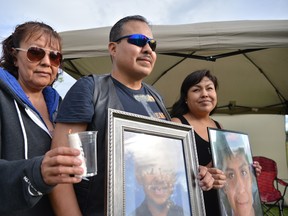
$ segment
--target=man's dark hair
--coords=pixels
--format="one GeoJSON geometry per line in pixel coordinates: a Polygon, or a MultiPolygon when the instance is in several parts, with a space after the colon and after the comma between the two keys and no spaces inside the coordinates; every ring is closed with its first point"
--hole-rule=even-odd
{"type": "Polygon", "coordinates": [[[140,15],[135,15],[131,16],[127,16],[121,19],[113,25],[110,31],[109,40],[111,42],[115,41],[122,36],[122,33],[123,27],[127,22],[132,21],[138,21],[146,23],[149,27],[149,21],[148,23],[147,19],[140,15]]]}

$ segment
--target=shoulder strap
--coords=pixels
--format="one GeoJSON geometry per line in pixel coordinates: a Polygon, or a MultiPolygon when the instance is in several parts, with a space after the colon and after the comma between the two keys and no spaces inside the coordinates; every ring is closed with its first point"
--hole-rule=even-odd
{"type": "Polygon", "coordinates": [[[218,123],[220,122],[218,122],[214,120],[213,120],[215,123],[218,129],[222,129],[221,125],[218,123]]]}
{"type": "Polygon", "coordinates": [[[186,118],[182,115],[176,117],[180,119],[178,120],[180,120],[182,124],[189,125],[190,125],[186,118]]]}
{"type": "Polygon", "coordinates": [[[98,76],[94,74],[92,75],[93,77],[94,82],[94,86],[93,101],[94,107],[95,107],[99,93],[99,85],[95,85],[96,81],[98,80],[98,76]]]}

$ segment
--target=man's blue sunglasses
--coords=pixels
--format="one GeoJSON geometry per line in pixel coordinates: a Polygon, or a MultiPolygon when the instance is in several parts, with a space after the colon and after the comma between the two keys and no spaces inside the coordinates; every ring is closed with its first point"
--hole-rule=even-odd
{"type": "Polygon", "coordinates": [[[156,40],[149,38],[144,35],[140,34],[133,34],[129,35],[123,36],[114,41],[114,42],[118,42],[123,39],[126,38],[127,38],[127,42],[134,45],[141,47],[143,47],[148,43],[153,52],[154,51],[156,50],[156,40]]]}

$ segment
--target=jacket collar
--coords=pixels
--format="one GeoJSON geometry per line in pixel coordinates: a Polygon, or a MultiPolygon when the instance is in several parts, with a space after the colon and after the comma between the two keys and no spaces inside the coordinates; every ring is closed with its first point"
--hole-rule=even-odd
{"type": "MultiPolygon", "coordinates": [[[[40,116],[42,116],[40,114],[32,104],[26,95],[16,78],[7,71],[0,67],[0,78],[7,86],[10,91],[14,96],[12,97],[18,96],[24,104],[30,108],[40,116]]],[[[59,104],[60,96],[57,91],[50,86],[47,86],[47,87],[43,89],[43,93],[47,106],[47,107],[49,114],[50,119],[53,123],[53,113],[55,113],[57,109],[59,104]]]]}

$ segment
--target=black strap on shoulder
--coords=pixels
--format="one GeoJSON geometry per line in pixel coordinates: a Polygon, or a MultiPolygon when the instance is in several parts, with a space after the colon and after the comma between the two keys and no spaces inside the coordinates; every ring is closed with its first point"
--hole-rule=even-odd
{"type": "Polygon", "coordinates": [[[190,125],[186,118],[182,115],[176,117],[180,119],[178,120],[180,120],[182,124],[189,125],[190,125]]]}
{"type": "Polygon", "coordinates": [[[89,75],[93,77],[94,82],[94,86],[93,101],[94,107],[95,107],[99,93],[99,89],[100,85],[95,85],[95,84],[98,80],[98,76],[95,74],[91,74],[93,75],[89,75]]]}
{"type": "Polygon", "coordinates": [[[221,125],[217,122],[218,121],[213,120],[215,123],[218,129],[222,129],[221,125]]]}

